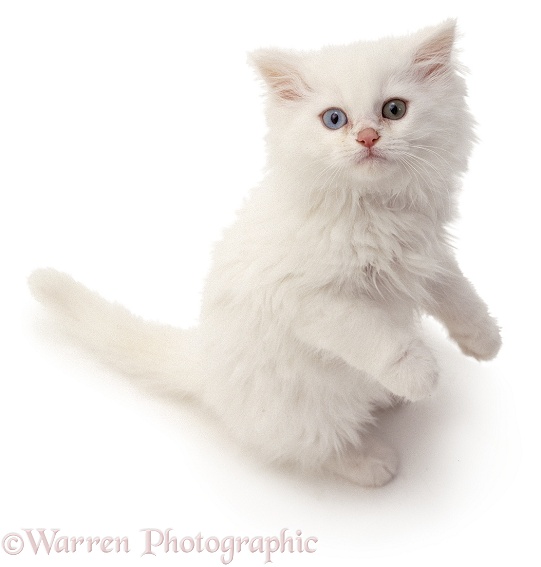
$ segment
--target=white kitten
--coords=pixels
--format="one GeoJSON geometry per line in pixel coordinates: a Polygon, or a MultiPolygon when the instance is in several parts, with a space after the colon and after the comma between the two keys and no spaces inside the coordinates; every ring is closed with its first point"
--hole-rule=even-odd
{"type": "Polygon", "coordinates": [[[501,344],[497,325],[454,261],[445,226],[453,217],[459,176],[465,171],[472,142],[472,121],[465,104],[465,86],[453,54],[454,21],[411,35],[305,53],[275,50],[256,51],[250,59],[268,86],[268,173],[214,252],[214,263],[205,288],[199,328],[180,330],[146,322],[117,305],[110,304],[66,275],[50,269],[34,271],[29,280],[34,295],[55,310],[67,329],[106,360],[128,374],[153,378],[160,387],[195,395],[215,413],[242,444],[259,450],[268,460],[293,463],[309,469],[327,469],[364,486],[379,486],[390,480],[397,470],[396,453],[366,432],[374,410],[399,399],[418,400],[430,394],[439,374],[432,354],[419,337],[418,316],[424,311],[441,320],[465,353],[480,359],[494,358],[501,344]]]}

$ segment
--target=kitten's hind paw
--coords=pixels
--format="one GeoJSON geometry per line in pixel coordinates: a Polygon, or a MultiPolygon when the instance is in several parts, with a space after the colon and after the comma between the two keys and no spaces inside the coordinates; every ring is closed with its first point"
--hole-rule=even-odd
{"type": "Polygon", "coordinates": [[[357,454],[350,454],[332,462],[328,468],[333,472],[354,483],[366,487],[379,487],[384,485],[391,481],[397,473],[399,461],[396,451],[379,440],[374,438],[369,438],[364,442],[362,450],[357,454]]]}

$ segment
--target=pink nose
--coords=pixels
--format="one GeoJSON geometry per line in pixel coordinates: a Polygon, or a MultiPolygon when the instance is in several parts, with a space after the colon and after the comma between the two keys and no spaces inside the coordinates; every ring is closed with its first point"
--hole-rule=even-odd
{"type": "Polygon", "coordinates": [[[378,141],[379,137],[378,133],[372,128],[366,128],[359,132],[356,139],[362,145],[367,148],[371,148],[378,141]]]}

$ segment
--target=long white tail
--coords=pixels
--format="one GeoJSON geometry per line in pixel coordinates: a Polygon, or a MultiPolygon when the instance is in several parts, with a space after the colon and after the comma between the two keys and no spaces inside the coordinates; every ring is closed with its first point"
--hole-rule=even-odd
{"type": "Polygon", "coordinates": [[[62,326],[64,332],[72,336],[104,362],[131,376],[152,381],[153,388],[170,390],[180,393],[197,395],[201,389],[201,377],[197,360],[197,347],[195,343],[195,330],[183,330],[160,324],[146,321],[134,315],[121,305],[107,301],[66,274],[50,268],[35,270],[27,280],[32,294],[52,312],[56,321],[62,326]]]}

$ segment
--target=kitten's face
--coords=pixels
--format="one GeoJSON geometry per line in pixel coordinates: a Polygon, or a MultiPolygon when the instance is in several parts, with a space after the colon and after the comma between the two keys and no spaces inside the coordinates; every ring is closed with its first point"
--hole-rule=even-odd
{"type": "Polygon", "coordinates": [[[326,48],[316,53],[300,54],[289,52],[265,51],[256,54],[253,59],[270,88],[269,109],[269,148],[271,167],[294,168],[318,181],[323,189],[333,184],[355,185],[379,191],[390,180],[430,184],[434,179],[452,176],[464,170],[472,139],[471,122],[464,101],[464,83],[455,71],[451,55],[454,35],[454,24],[446,23],[439,27],[421,31],[412,37],[326,48]]]}

